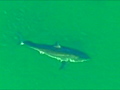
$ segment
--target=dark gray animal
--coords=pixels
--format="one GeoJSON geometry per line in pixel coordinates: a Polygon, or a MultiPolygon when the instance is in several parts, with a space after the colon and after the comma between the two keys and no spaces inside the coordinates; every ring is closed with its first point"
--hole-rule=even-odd
{"type": "Polygon", "coordinates": [[[64,67],[67,61],[68,62],[82,62],[86,61],[90,59],[90,57],[86,54],[85,53],[75,49],[70,48],[63,46],[62,46],[57,43],[54,45],[39,44],[31,42],[32,41],[23,41],[22,40],[21,45],[26,45],[30,47],[35,50],[39,51],[41,55],[42,54],[43,54],[56,59],[57,60],[61,61],[62,63],[60,69],[64,68],[64,67]]]}

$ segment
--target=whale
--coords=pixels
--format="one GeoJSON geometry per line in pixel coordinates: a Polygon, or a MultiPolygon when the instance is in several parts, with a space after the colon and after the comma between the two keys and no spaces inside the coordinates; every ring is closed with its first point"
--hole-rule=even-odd
{"type": "Polygon", "coordinates": [[[66,63],[66,62],[70,62],[74,63],[79,62],[84,62],[90,60],[90,57],[85,53],[79,50],[71,48],[64,46],[60,45],[57,41],[54,45],[43,44],[35,43],[31,41],[27,40],[24,41],[23,42],[22,40],[21,45],[25,45],[28,46],[33,49],[38,51],[39,53],[55,59],[60,61],[62,63],[60,67],[60,69],[63,69],[65,67],[66,63]]]}

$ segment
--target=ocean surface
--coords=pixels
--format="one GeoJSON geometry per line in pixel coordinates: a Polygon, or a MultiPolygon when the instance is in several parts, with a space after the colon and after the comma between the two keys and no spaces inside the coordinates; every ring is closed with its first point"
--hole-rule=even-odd
{"type": "Polygon", "coordinates": [[[24,89],[38,89],[43,90],[47,89],[51,90],[66,89],[70,90],[71,89],[114,89],[120,89],[120,1],[111,1],[105,0],[99,1],[95,0],[87,1],[89,0],[82,1],[84,0],[78,1],[66,1],[68,0],[57,1],[53,0],[49,1],[38,0],[34,1],[25,1],[19,0],[21,1],[10,0],[12,1],[6,0],[8,1],[0,1],[0,89],[9,89],[13,90],[24,89]],[[54,45],[57,41],[61,45],[77,49],[86,53],[92,58],[88,61],[80,63],[72,63],[68,62],[65,68],[59,71],[59,69],[61,62],[55,59],[42,55],[37,51],[23,45],[20,45],[20,41],[18,37],[17,33],[21,33],[22,37],[26,40],[29,40],[37,43],[54,45]]]}

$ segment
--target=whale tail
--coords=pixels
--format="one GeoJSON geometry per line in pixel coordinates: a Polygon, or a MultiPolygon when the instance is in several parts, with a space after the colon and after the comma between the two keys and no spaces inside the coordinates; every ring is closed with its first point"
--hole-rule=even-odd
{"type": "Polygon", "coordinates": [[[22,34],[18,31],[6,31],[2,33],[1,33],[0,46],[6,46],[15,45],[13,46],[19,45],[23,45],[24,43],[23,44],[24,40],[22,34]],[[11,43],[11,42],[15,42],[16,43],[11,43]]]}
{"type": "Polygon", "coordinates": [[[18,44],[23,45],[24,45],[24,40],[22,34],[20,32],[16,32],[16,33],[18,40],[18,44]]]}

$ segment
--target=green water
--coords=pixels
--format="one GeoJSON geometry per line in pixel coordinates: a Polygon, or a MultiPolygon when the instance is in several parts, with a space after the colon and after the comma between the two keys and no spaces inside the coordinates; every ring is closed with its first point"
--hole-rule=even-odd
{"type": "Polygon", "coordinates": [[[60,89],[120,89],[120,29],[120,1],[96,1],[91,1],[0,1],[0,89],[16,89],[14,90],[21,89],[60,89]],[[41,55],[36,51],[28,47],[19,45],[19,40],[16,35],[16,32],[20,32],[26,40],[29,40],[37,43],[52,44],[56,42],[60,42],[60,45],[71,47],[82,51],[86,53],[91,57],[91,61],[80,63],[68,63],[66,67],[62,70],[59,70],[61,63],[55,59],[47,57],[48,56],[41,55]]]}

